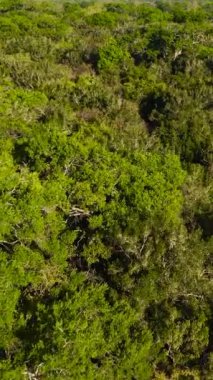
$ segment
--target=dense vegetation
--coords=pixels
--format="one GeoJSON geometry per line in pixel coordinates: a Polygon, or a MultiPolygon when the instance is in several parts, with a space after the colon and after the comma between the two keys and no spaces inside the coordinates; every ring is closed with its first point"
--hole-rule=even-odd
{"type": "Polygon", "coordinates": [[[213,9],[211,1],[165,2],[68,2],[20,0],[0,0],[0,241],[0,379],[5,380],[29,379],[68,380],[149,380],[185,380],[212,379],[213,364],[212,347],[212,256],[212,133],[213,9]]]}

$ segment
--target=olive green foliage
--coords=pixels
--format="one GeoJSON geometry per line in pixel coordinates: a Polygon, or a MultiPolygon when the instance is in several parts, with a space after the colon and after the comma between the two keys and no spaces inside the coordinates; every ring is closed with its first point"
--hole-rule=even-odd
{"type": "Polygon", "coordinates": [[[0,379],[5,380],[34,379],[83,380],[98,379],[133,380],[165,379],[192,380],[212,378],[212,294],[212,160],[212,7],[210,2],[189,1],[123,2],[1,0],[0,5],[0,379]]]}

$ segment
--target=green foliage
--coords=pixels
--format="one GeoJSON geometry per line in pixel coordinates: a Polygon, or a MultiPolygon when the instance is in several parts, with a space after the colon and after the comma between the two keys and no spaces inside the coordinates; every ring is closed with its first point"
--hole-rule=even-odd
{"type": "Polygon", "coordinates": [[[114,27],[118,24],[119,20],[119,17],[115,17],[117,16],[112,12],[102,12],[100,13],[96,13],[90,16],[89,16],[87,20],[88,24],[94,25],[100,27],[108,28],[110,29],[114,27]]]}
{"type": "Polygon", "coordinates": [[[112,308],[104,296],[107,290],[105,286],[85,286],[82,276],[73,273],[64,290],[64,296],[59,294],[60,300],[51,304],[38,303],[34,311],[35,315],[28,316],[27,324],[22,333],[26,344],[30,344],[31,359],[35,369],[45,356],[45,364],[38,370],[43,378],[62,378],[73,377],[81,379],[107,378],[110,373],[110,378],[128,378],[133,374],[137,376],[141,374],[148,379],[150,374],[149,359],[151,344],[151,336],[147,328],[140,326],[143,332],[141,340],[133,334],[130,338],[130,332],[138,318],[126,302],[116,302],[112,308]],[[42,322],[37,327],[32,324],[33,317],[42,322]],[[37,332],[32,342],[28,340],[36,327],[37,332]],[[132,367],[132,364],[136,360],[137,365],[132,367]],[[117,366],[118,362],[122,362],[122,366],[117,366]],[[143,343],[143,348],[139,346],[143,343]]]}
{"type": "Polygon", "coordinates": [[[4,38],[8,36],[15,35],[19,34],[19,29],[18,25],[15,24],[9,17],[1,16],[0,17],[0,30],[1,38],[4,38]]]}
{"type": "Polygon", "coordinates": [[[102,47],[99,51],[99,55],[100,57],[98,63],[98,67],[101,73],[103,71],[112,72],[118,70],[121,65],[125,65],[126,59],[127,61],[130,57],[127,51],[124,51],[122,47],[120,47],[116,41],[112,37],[108,42],[107,40],[107,45],[102,47]]]}
{"type": "Polygon", "coordinates": [[[212,8],[209,2],[135,2],[53,1],[3,0],[0,5],[0,286],[0,376],[2,380],[35,379],[81,379],[150,380],[211,379],[212,369],[211,341],[212,305],[212,182],[212,23],[212,8]]]}

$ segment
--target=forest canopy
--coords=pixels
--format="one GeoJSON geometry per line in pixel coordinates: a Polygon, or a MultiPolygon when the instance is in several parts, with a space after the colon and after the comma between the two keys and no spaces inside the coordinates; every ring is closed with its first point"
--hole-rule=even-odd
{"type": "Polygon", "coordinates": [[[76,1],[0,0],[0,379],[5,380],[150,380],[211,380],[213,370],[212,337],[212,286],[213,170],[212,153],[213,91],[213,7],[211,1],[76,1]]]}

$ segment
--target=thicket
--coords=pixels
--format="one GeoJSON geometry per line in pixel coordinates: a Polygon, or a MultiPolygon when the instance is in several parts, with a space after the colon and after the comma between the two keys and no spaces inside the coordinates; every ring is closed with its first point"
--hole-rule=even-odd
{"type": "Polygon", "coordinates": [[[212,347],[212,181],[212,132],[213,10],[211,1],[135,2],[70,2],[18,0],[0,0],[0,296],[0,379],[5,380],[31,379],[78,380],[112,379],[119,380],[185,380],[212,379],[213,364],[212,347]]]}

